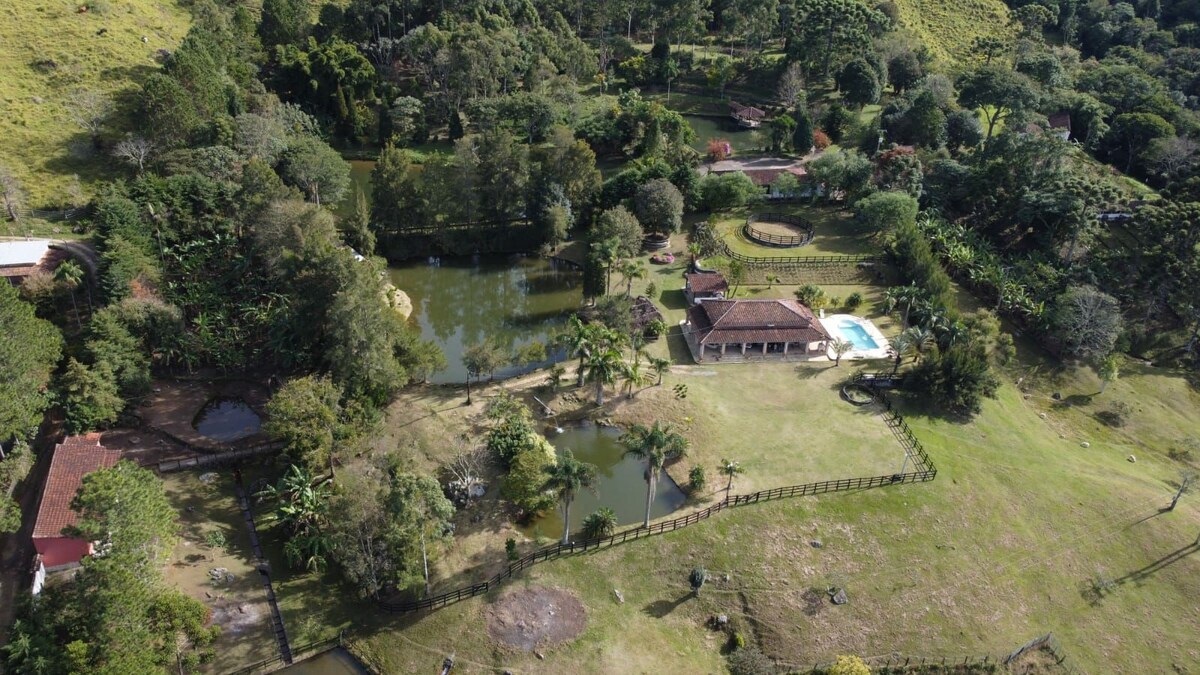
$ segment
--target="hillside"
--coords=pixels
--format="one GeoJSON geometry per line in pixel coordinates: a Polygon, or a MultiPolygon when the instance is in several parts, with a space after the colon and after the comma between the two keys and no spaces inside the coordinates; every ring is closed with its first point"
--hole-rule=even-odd
{"type": "Polygon", "coordinates": [[[985,35],[1000,35],[1008,32],[1009,11],[1003,0],[893,0],[899,10],[902,24],[933,52],[938,60],[948,64],[961,60],[967,54],[974,38],[985,35]]]}
{"type": "Polygon", "coordinates": [[[94,153],[85,133],[69,117],[65,104],[74,90],[90,89],[113,93],[134,87],[156,68],[155,54],[158,49],[174,49],[188,30],[189,18],[186,10],[171,0],[99,0],[88,4],[71,0],[12,0],[0,4],[0,108],[0,156],[28,191],[30,205],[36,207],[61,203],[61,193],[71,188],[73,174],[78,174],[84,185],[102,176],[112,160],[94,153]]]}

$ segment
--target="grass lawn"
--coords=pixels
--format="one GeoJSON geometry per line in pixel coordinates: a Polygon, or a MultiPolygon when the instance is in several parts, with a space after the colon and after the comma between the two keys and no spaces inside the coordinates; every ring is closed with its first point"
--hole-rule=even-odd
{"type": "Polygon", "coordinates": [[[206,484],[199,479],[201,472],[181,472],[161,475],[169,500],[179,513],[181,537],[172,554],[166,577],[167,581],[212,609],[214,622],[221,626],[221,634],[215,645],[216,657],[207,667],[207,671],[222,673],[279,654],[276,642],[270,628],[270,612],[265,589],[257,572],[249,537],[234,495],[232,479],[228,472],[218,472],[214,481],[206,484]],[[211,579],[209,571],[222,567],[234,576],[232,581],[211,579]],[[224,538],[225,547],[211,546],[207,543],[214,534],[224,538]]]}
{"type": "Polygon", "coordinates": [[[912,33],[929,48],[937,60],[949,65],[965,61],[975,38],[986,36],[1009,38],[1013,32],[1009,25],[1009,9],[1002,0],[961,0],[951,3],[940,0],[896,0],[895,5],[899,12],[901,25],[912,33]]]}
{"type": "Polygon", "coordinates": [[[64,194],[78,174],[85,191],[92,181],[110,176],[115,164],[113,159],[95,154],[85,133],[72,122],[65,107],[73,91],[81,88],[116,94],[130,91],[159,67],[154,58],[157,49],[175,50],[189,27],[188,11],[172,0],[109,0],[106,12],[77,12],[81,3],[58,0],[21,0],[0,6],[0,101],[4,109],[0,119],[0,156],[29,192],[29,205],[39,207],[69,201],[64,194]]]}
{"type": "Polygon", "coordinates": [[[777,257],[837,255],[873,255],[881,253],[873,232],[861,226],[847,210],[829,206],[816,206],[804,204],[766,204],[724,213],[717,222],[717,229],[732,251],[748,256],[777,257]],[[747,214],[773,212],[798,215],[810,221],[816,227],[813,241],[804,246],[796,248],[780,248],[763,246],[747,239],[743,231],[747,214]]]}

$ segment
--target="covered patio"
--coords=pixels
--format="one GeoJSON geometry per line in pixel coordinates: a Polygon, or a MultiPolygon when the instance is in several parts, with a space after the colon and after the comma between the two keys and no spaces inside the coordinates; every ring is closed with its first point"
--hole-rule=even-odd
{"type": "Polygon", "coordinates": [[[792,300],[705,300],[689,309],[683,328],[693,359],[698,363],[716,362],[731,363],[772,360],[795,361],[827,358],[825,354],[830,337],[808,308],[792,300]]]}

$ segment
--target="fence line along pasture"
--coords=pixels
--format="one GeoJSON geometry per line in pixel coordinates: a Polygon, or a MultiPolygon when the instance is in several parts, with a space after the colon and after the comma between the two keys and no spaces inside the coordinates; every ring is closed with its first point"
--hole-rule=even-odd
{"type": "Polygon", "coordinates": [[[728,508],[787,498],[932,481],[936,478],[937,469],[907,424],[883,395],[877,395],[878,400],[885,406],[884,420],[897,434],[914,470],[887,475],[830,480],[775,488],[744,495],[732,495],[705,509],[676,518],[622,531],[609,536],[576,541],[544,547],[510,563],[503,571],[484,581],[420,600],[403,602],[378,601],[378,605],[387,612],[408,613],[436,609],[489,592],[518,573],[536,564],[574,554],[618,545],[631,541],[675,531],[707,519],[728,508]]]}

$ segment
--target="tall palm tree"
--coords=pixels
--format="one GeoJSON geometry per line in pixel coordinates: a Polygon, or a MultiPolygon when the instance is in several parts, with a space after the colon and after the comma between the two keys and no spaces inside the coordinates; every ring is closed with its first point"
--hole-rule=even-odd
{"type": "Polygon", "coordinates": [[[544,489],[554,492],[563,510],[563,529],[562,544],[567,544],[569,540],[570,522],[569,516],[571,504],[575,496],[581,488],[592,488],[595,481],[597,467],[592,464],[578,461],[574,457],[572,452],[568,448],[556,464],[546,467],[549,476],[544,489]]]}
{"type": "Polygon", "coordinates": [[[590,354],[585,366],[585,380],[595,384],[596,405],[602,406],[604,402],[604,387],[613,384],[623,369],[624,364],[621,351],[616,346],[606,346],[590,354]]]}
{"type": "Polygon", "coordinates": [[[722,458],[720,466],[720,474],[728,476],[727,490],[727,496],[730,494],[734,477],[745,472],[739,462],[723,459],[722,458]]]}
{"type": "Polygon", "coordinates": [[[577,374],[577,387],[583,387],[585,371],[584,366],[585,359],[589,356],[595,345],[593,341],[594,333],[588,325],[584,324],[578,315],[572,315],[569,319],[564,331],[558,336],[558,342],[567,349],[569,354],[579,358],[577,374]]]}
{"type": "Polygon", "coordinates": [[[845,340],[841,338],[836,338],[828,345],[835,355],[835,367],[840,366],[840,360],[843,356],[845,354],[854,348],[853,342],[845,340]]]}
{"type": "Polygon", "coordinates": [[[647,275],[647,269],[638,261],[630,259],[622,261],[619,265],[617,270],[626,283],[626,296],[631,297],[632,284],[634,280],[644,279],[647,275]]]}
{"type": "Polygon", "coordinates": [[[605,264],[606,276],[605,293],[611,292],[611,275],[613,268],[620,259],[621,242],[617,237],[613,237],[594,244],[600,260],[605,264]]]}
{"type": "Polygon", "coordinates": [[[689,443],[685,438],[673,430],[670,424],[665,425],[656,422],[650,427],[634,423],[618,440],[625,448],[625,454],[646,461],[647,494],[644,527],[648,527],[659,475],[667,460],[679,458],[686,455],[689,443]]]}
{"type": "Polygon", "coordinates": [[[68,260],[61,263],[54,272],[55,279],[64,285],[69,291],[73,309],[77,323],[77,327],[81,329],[81,323],[75,297],[75,292],[84,280],[85,274],[81,266],[76,263],[72,260],[68,260]]]}
{"type": "Polygon", "coordinates": [[[898,309],[903,309],[902,324],[907,327],[909,323],[910,313],[914,305],[926,298],[925,291],[915,284],[891,287],[885,293],[884,311],[889,313],[898,309]]]}
{"type": "Polygon", "coordinates": [[[662,384],[664,375],[670,371],[671,365],[670,359],[651,357],[650,361],[651,369],[657,376],[656,386],[661,386],[662,384]]]}
{"type": "Polygon", "coordinates": [[[890,344],[894,358],[893,376],[897,373],[904,357],[910,351],[909,337],[903,331],[898,335],[890,340],[890,344]]]}
{"type": "Polygon", "coordinates": [[[636,393],[635,388],[645,383],[648,378],[647,374],[638,360],[636,360],[632,363],[624,364],[621,374],[622,381],[625,389],[627,398],[632,399],[636,393]]]}

